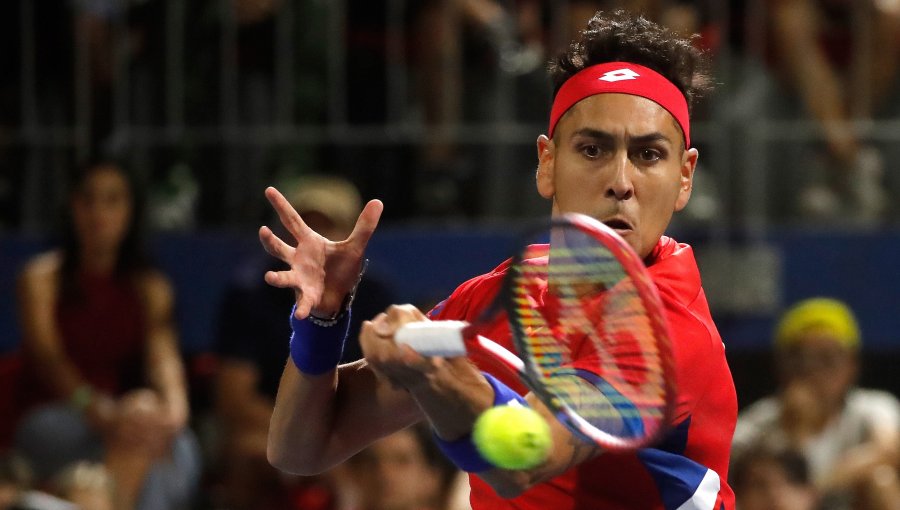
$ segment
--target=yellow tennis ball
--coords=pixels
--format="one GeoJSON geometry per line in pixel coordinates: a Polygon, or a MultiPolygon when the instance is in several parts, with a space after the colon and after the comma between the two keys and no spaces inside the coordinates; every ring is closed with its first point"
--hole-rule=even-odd
{"type": "Polygon", "coordinates": [[[552,444],[549,425],[538,412],[529,407],[514,404],[493,407],[482,413],[475,422],[473,430],[473,440],[476,447],[483,457],[497,467],[505,469],[519,470],[532,468],[543,462],[549,454],[552,444]]]}

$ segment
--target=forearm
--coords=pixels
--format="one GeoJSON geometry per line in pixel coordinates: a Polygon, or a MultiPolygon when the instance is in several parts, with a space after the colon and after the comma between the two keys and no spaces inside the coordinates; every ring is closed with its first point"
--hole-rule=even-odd
{"type": "Polygon", "coordinates": [[[46,388],[60,400],[69,400],[74,396],[77,390],[87,384],[86,380],[72,361],[61,352],[38,351],[30,353],[38,379],[44,382],[46,388]]]}
{"type": "Polygon", "coordinates": [[[318,474],[340,463],[378,439],[420,421],[424,416],[405,390],[394,387],[386,381],[376,377],[364,360],[343,366],[336,371],[314,376],[302,374],[289,359],[282,377],[269,429],[267,456],[272,465],[284,471],[306,475],[318,474]]]}
{"type": "Polygon", "coordinates": [[[311,376],[301,373],[289,359],[281,379],[269,428],[267,456],[270,463],[281,470],[297,474],[312,475],[321,471],[320,463],[327,464],[323,456],[323,451],[328,442],[334,414],[334,406],[337,383],[337,372],[333,371],[322,375],[311,376]]]}
{"type": "Polygon", "coordinates": [[[841,458],[839,462],[835,463],[835,467],[819,484],[820,491],[826,492],[851,488],[870,477],[874,470],[882,466],[894,466],[896,462],[896,457],[893,452],[887,451],[872,443],[867,443],[853,448],[845,453],[841,458]]]}
{"type": "Polygon", "coordinates": [[[871,64],[867,67],[871,75],[866,82],[871,83],[872,95],[872,107],[877,108],[881,106],[885,99],[890,97],[898,77],[897,72],[900,67],[900,39],[896,38],[900,30],[900,13],[894,12],[887,13],[876,10],[872,36],[875,40],[870,52],[871,64]]]}
{"type": "Polygon", "coordinates": [[[85,385],[85,379],[77,367],[67,355],[54,313],[57,299],[57,280],[56,273],[39,267],[45,265],[34,263],[23,274],[17,283],[17,300],[19,304],[19,320],[23,338],[22,344],[24,353],[32,362],[39,380],[43,382],[46,389],[59,399],[66,400],[72,397],[79,388],[85,385]]]}
{"type": "Polygon", "coordinates": [[[148,378],[151,385],[160,395],[164,403],[175,417],[186,422],[189,416],[189,405],[183,364],[177,346],[177,341],[173,330],[169,327],[160,327],[151,333],[151,339],[148,345],[148,378]]]}
{"type": "MultiPolygon", "coordinates": [[[[465,440],[479,415],[494,405],[504,405],[508,402],[498,402],[494,391],[477,369],[464,360],[451,360],[446,363],[457,363],[449,380],[458,382],[448,387],[433,384],[413,392],[414,398],[425,413],[438,437],[445,440],[465,440]]],[[[527,470],[509,470],[497,468],[478,472],[479,477],[489,484],[503,498],[515,497],[535,485],[556,477],[579,463],[592,457],[598,453],[597,446],[583,442],[575,437],[553,417],[552,413],[533,395],[528,395],[526,399],[529,406],[538,411],[550,427],[553,446],[548,456],[541,464],[527,470]]]]}
{"type": "Polygon", "coordinates": [[[780,4],[775,10],[773,27],[776,49],[782,59],[782,71],[791,82],[802,98],[805,105],[815,119],[822,123],[825,136],[832,151],[838,156],[846,159],[852,157],[856,150],[856,141],[850,129],[840,124],[848,120],[848,110],[844,100],[840,79],[831,66],[816,39],[816,13],[807,1],[796,0],[780,4]]]}
{"type": "Polygon", "coordinates": [[[438,383],[432,380],[426,380],[425,384],[411,389],[411,395],[428,419],[437,436],[445,440],[453,440],[470,433],[475,421],[481,413],[492,405],[494,397],[491,387],[477,369],[463,358],[440,360],[450,369],[452,374],[449,380],[454,381],[452,385],[438,383]]]}

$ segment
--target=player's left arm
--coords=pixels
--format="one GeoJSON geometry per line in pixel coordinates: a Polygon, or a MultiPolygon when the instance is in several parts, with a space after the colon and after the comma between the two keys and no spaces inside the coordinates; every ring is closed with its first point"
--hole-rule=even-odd
{"type": "Polygon", "coordinates": [[[146,335],[146,350],[145,355],[146,371],[150,386],[159,393],[166,413],[165,421],[173,430],[179,430],[187,424],[189,417],[189,407],[183,363],[178,345],[177,335],[173,319],[174,291],[168,279],[159,272],[148,272],[142,280],[142,291],[145,307],[146,335]]]}
{"type": "MultiPolygon", "coordinates": [[[[367,361],[380,377],[388,379],[396,386],[406,388],[429,421],[436,435],[446,441],[453,441],[470,435],[474,424],[479,415],[494,404],[494,391],[479,369],[467,358],[424,358],[407,346],[400,346],[393,342],[393,333],[404,323],[426,319],[422,313],[410,305],[390,307],[387,312],[363,324],[360,340],[367,361]]],[[[594,443],[587,443],[577,438],[555,418],[536,396],[529,394],[526,399],[530,406],[539,412],[550,426],[553,447],[547,459],[536,467],[526,470],[508,470],[497,468],[477,473],[503,498],[513,498],[533,486],[553,478],[600,453],[600,449],[594,443]]]]}
{"type": "Polygon", "coordinates": [[[525,470],[506,470],[497,468],[478,474],[482,479],[492,486],[498,494],[505,498],[515,497],[533,486],[545,482],[562,474],[572,468],[600,454],[602,450],[596,444],[584,441],[575,436],[555,418],[546,406],[534,394],[530,393],[525,397],[531,407],[537,411],[550,426],[552,445],[548,458],[541,464],[531,469],[525,470]]]}

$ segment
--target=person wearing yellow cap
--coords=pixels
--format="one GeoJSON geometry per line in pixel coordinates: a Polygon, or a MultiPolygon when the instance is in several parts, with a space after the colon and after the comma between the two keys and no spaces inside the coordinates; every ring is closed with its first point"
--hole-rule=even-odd
{"type": "Polygon", "coordinates": [[[876,509],[896,508],[900,497],[896,468],[900,453],[900,402],[888,392],[856,387],[862,333],[854,315],[845,303],[832,298],[816,297],[797,302],[780,317],[774,332],[775,359],[780,388],[778,393],[752,404],[739,415],[733,442],[733,462],[738,462],[742,456],[760,447],[787,448],[802,453],[808,462],[811,476],[829,509],[871,508],[876,509]]]}

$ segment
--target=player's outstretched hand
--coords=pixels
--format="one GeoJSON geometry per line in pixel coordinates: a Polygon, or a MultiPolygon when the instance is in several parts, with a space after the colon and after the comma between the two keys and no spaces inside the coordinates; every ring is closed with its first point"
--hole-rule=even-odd
{"type": "Polygon", "coordinates": [[[265,274],[265,281],[274,287],[294,289],[296,297],[296,318],[303,319],[313,312],[315,316],[328,317],[339,311],[345,297],[357,283],[366,246],[377,225],[384,206],[379,200],[371,200],[362,211],[350,236],[344,241],[330,241],[309,228],[289,202],[277,189],[270,187],[265,190],[265,195],[279,217],[281,223],[296,242],[296,247],[279,238],[266,225],[260,228],[259,235],[261,242],[268,253],[289,265],[288,269],[281,271],[270,271],[265,274]]]}

